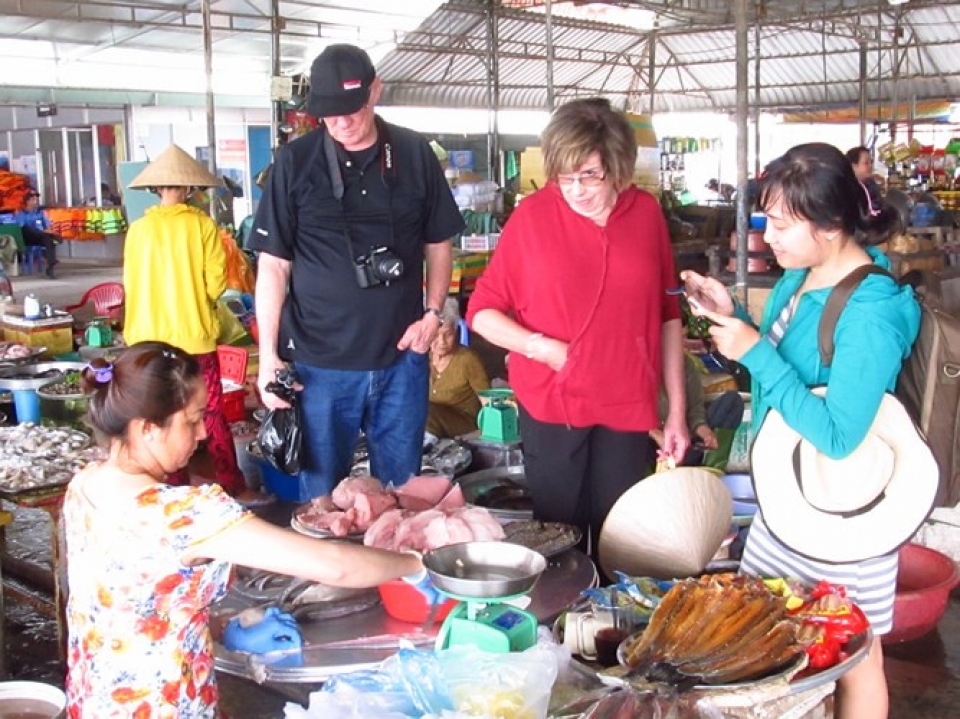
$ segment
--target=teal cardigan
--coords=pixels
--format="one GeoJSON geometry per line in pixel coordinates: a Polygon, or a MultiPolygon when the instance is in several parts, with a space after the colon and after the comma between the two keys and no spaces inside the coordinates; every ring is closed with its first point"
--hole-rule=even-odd
{"type": "MultiPolygon", "coordinates": [[[[838,322],[835,334],[835,354],[831,367],[824,367],[819,356],[817,337],[818,324],[831,288],[809,291],[802,296],[784,336],[776,348],[766,337],[768,330],[801,285],[808,270],[786,270],[774,287],[765,306],[759,329],[762,338],[739,360],[751,373],[752,419],[755,433],[769,409],[779,410],[786,423],[827,456],[836,459],[845,457],[862,442],[877,412],[884,393],[893,390],[903,361],[909,354],[919,330],[920,309],[911,287],[899,285],[886,276],[869,275],[850,298],[838,322]],[[827,394],[823,398],[815,396],[808,388],[827,385],[827,394]]],[[[875,264],[888,270],[891,264],[879,250],[867,248],[875,264]]],[[[735,316],[753,324],[745,310],[738,304],[735,316]]]]}

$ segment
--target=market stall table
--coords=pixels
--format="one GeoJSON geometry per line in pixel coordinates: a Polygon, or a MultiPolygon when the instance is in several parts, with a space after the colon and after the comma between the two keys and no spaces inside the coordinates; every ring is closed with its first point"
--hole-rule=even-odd
{"type": "MultiPolygon", "coordinates": [[[[56,621],[58,646],[60,659],[66,659],[67,626],[66,621],[66,600],[67,596],[65,556],[61,551],[61,538],[59,533],[61,509],[66,485],[52,486],[17,492],[0,491],[0,498],[4,499],[18,507],[40,509],[46,513],[50,522],[50,551],[52,572],[53,602],[48,602],[31,593],[19,590],[11,585],[4,586],[3,590],[15,596],[19,600],[27,603],[56,621]]],[[[17,563],[17,558],[8,554],[3,539],[4,528],[0,524],[0,561],[6,564],[17,563]]],[[[28,565],[31,574],[47,577],[49,573],[46,569],[28,565]]],[[[0,652],[2,652],[2,642],[0,642],[0,652]]]]}
{"type": "MultiPolygon", "coordinates": [[[[439,625],[427,628],[393,619],[378,604],[359,613],[302,625],[303,648],[298,662],[267,665],[259,655],[231,652],[218,643],[215,647],[216,668],[221,671],[260,682],[306,684],[318,685],[335,674],[373,667],[398,651],[398,639],[405,639],[421,648],[433,648],[439,625]]],[[[582,590],[596,585],[598,577],[595,567],[585,554],[577,550],[569,550],[550,560],[539,581],[530,594],[531,604],[525,609],[535,615],[541,624],[548,624],[579,597],[582,590]]],[[[262,603],[245,596],[232,589],[227,596],[212,609],[213,614],[230,614],[262,603]]]]}

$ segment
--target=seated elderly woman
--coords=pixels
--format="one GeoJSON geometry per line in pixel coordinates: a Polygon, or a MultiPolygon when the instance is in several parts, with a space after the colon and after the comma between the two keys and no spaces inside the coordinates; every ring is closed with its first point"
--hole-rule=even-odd
{"type": "Polygon", "coordinates": [[[439,438],[454,437],[477,430],[477,416],[481,407],[477,392],[490,388],[490,382],[479,356],[472,350],[460,344],[457,332],[460,319],[456,301],[448,298],[442,312],[442,324],[430,350],[429,407],[426,429],[426,442],[431,443],[439,438]]]}

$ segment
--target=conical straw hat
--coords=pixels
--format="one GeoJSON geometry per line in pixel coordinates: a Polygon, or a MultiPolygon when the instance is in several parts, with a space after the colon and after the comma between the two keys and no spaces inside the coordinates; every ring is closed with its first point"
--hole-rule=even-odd
{"type": "Polygon", "coordinates": [[[649,576],[666,579],[699,575],[720,547],[731,526],[733,513],[731,495],[721,480],[709,470],[697,467],[683,467],[655,474],[639,482],[624,493],[611,509],[602,527],[599,539],[599,561],[608,577],[618,570],[634,576],[649,576]]]}
{"type": "Polygon", "coordinates": [[[172,144],[154,160],[129,184],[129,188],[136,189],[142,189],[167,186],[172,187],[214,187],[221,186],[221,181],[216,177],[202,164],[188,155],[185,151],[175,144],[172,144]]]}

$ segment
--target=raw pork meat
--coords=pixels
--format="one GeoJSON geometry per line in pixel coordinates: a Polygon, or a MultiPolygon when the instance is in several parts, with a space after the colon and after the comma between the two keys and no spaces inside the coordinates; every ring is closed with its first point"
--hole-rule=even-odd
{"type": "Polygon", "coordinates": [[[355,506],[355,495],[359,492],[381,494],[385,491],[379,479],[368,476],[358,476],[356,477],[348,477],[343,480],[334,488],[331,496],[334,504],[341,509],[345,509],[355,506]]]}

